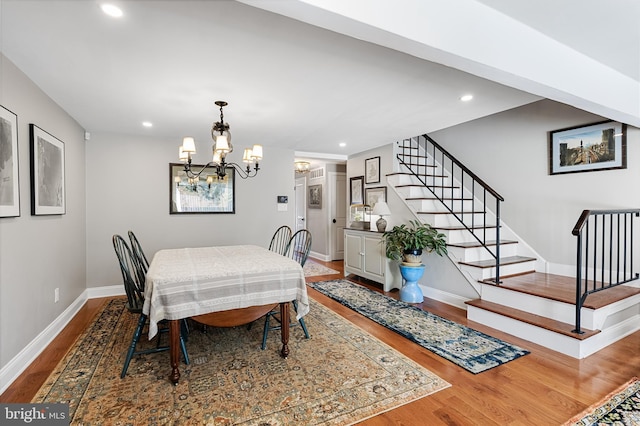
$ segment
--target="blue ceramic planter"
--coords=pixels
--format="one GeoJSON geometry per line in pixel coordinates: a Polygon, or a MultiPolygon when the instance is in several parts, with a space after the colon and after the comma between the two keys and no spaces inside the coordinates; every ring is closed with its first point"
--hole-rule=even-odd
{"type": "Polygon", "coordinates": [[[413,266],[400,265],[399,267],[402,276],[405,281],[404,285],[400,290],[400,300],[409,303],[419,303],[423,302],[424,297],[417,281],[423,276],[425,265],[413,266]]]}

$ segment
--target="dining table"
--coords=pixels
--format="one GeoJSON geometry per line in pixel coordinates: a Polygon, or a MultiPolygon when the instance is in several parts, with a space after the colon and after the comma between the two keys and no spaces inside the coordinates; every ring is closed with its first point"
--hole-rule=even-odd
{"type": "Polygon", "coordinates": [[[299,262],[257,245],[231,245],[222,246],[164,249],[155,253],[146,276],[144,312],[149,318],[149,340],[158,333],[158,322],[168,319],[171,372],[169,378],[176,385],[180,377],[179,366],[180,349],[180,321],[188,317],[210,326],[231,327],[249,323],[263,316],[280,305],[282,349],[280,353],[285,359],[289,354],[289,302],[297,301],[296,317],[297,321],[309,312],[309,302],[303,269],[299,262]]]}

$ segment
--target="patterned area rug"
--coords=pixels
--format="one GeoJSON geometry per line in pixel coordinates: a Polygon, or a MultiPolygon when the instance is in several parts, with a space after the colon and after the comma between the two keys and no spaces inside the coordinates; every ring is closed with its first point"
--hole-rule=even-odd
{"type": "Polygon", "coordinates": [[[322,424],[339,425],[352,424],[448,387],[448,383],[315,301],[311,300],[311,310],[305,319],[312,338],[305,339],[300,327],[291,328],[290,354],[286,361],[280,357],[280,332],[270,332],[266,350],[260,351],[262,324],[256,322],[253,327],[208,328],[206,333],[192,328],[187,343],[191,364],[180,366],[182,376],[178,385],[174,387],[169,381],[169,353],[164,352],[134,357],[125,378],[119,377],[128,343],[135,326],[136,319],[124,309],[124,299],[112,299],[85,333],[80,337],[40,390],[32,402],[61,402],[70,404],[71,424],[96,425],[160,425],[247,425],[322,424]]]}
{"type": "Polygon", "coordinates": [[[636,377],[614,391],[598,402],[568,421],[564,426],[575,425],[575,426],[602,425],[636,426],[640,425],[640,380],[636,377]]]}
{"type": "Polygon", "coordinates": [[[306,277],[317,276],[321,275],[338,274],[339,271],[329,268],[314,261],[308,258],[303,268],[304,273],[306,277]]]}
{"type": "Polygon", "coordinates": [[[334,280],[307,284],[315,289],[374,321],[400,334],[410,340],[475,374],[482,372],[518,358],[529,353],[523,349],[482,333],[371,290],[346,280],[334,280]]]}

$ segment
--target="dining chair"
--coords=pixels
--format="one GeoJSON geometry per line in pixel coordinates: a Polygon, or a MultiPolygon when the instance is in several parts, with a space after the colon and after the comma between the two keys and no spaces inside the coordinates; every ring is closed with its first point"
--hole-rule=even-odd
{"type": "Polygon", "coordinates": [[[285,255],[290,240],[292,235],[292,231],[289,226],[283,225],[277,229],[272,238],[269,246],[269,250],[276,252],[280,254],[285,255]]]}
{"type": "MultiPolygon", "coordinates": [[[[289,240],[284,255],[291,258],[297,262],[303,267],[308,257],[312,242],[312,235],[308,230],[302,229],[293,234],[289,240]]],[[[265,323],[263,333],[263,338],[261,348],[263,351],[266,347],[266,342],[269,330],[277,330],[281,328],[281,320],[279,317],[279,307],[265,314],[265,323]],[[279,325],[270,326],[270,321],[272,317],[279,325]]],[[[300,318],[298,322],[304,332],[305,338],[309,339],[310,337],[304,318],[300,318]]],[[[294,310],[297,314],[297,301],[293,299],[292,303],[294,310]]],[[[290,327],[297,324],[294,322],[290,322],[290,327]]]]}
{"type": "MultiPolygon", "coordinates": [[[[168,350],[170,346],[160,346],[160,334],[168,332],[167,321],[161,321],[157,341],[156,347],[137,351],[136,348],[148,319],[148,317],[142,311],[144,303],[144,281],[140,279],[138,271],[142,268],[138,263],[138,259],[133,253],[126,241],[119,235],[114,235],[112,238],[113,245],[118,259],[127,298],[126,309],[133,314],[139,315],[137,325],[132,337],[121,374],[121,378],[124,378],[128,369],[130,362],[134,355],[140,355],[168,350]]],[[[189,359],[183,335],[183,331],[181,326],[180,345],[186,364],[189,364],[189,359]]]]}
{"type": "Polygon", "coordinates": [[[130,242],[130,246],[132,253],[137,259],[140,264],[144,269],[145,274],[148,270],[149,266],[149,262],[143,250],[139,241],[133,231],[129,230],[128,235],[130,242]]]}

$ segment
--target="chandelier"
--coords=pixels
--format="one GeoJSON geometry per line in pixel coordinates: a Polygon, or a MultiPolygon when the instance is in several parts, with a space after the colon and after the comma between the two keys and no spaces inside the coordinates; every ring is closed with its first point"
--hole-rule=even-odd
{"type": "Polygon", "coordinates": [[[197,171],[192,169],[192,156],[196,154],[195,141],[193,137],[184,137],[182,145],[179,148],[179,155],[180,161],[184,162],[184,171],[189,179],[198,178],[208,168],[214,168],[218,179],[223,179],[226,174],[226,168],[233,167],[242,179],[255,177],[260,169],[259,162],[262,158],[262,145],[253,145],[253,148],[245,148],[243,158],[244,166],[231,162],[226,162],[226,156],[233,151],[229,124],[224,122],[223,115],[223,107],[229,105],[224,101],[216,101],[215,104],[220,107],[220,121],[213,124],[211,131],[211,135],[214,142],[212,147],[213,155],[212,161],[207,164],[197,171]]]}
{"type": "Polygon", "coordinates": [[[306,161],[299,160],[294,162],[294,169],[296,173],[304,173],[308,172],[310,167],[310,163],[306,161]]]}

